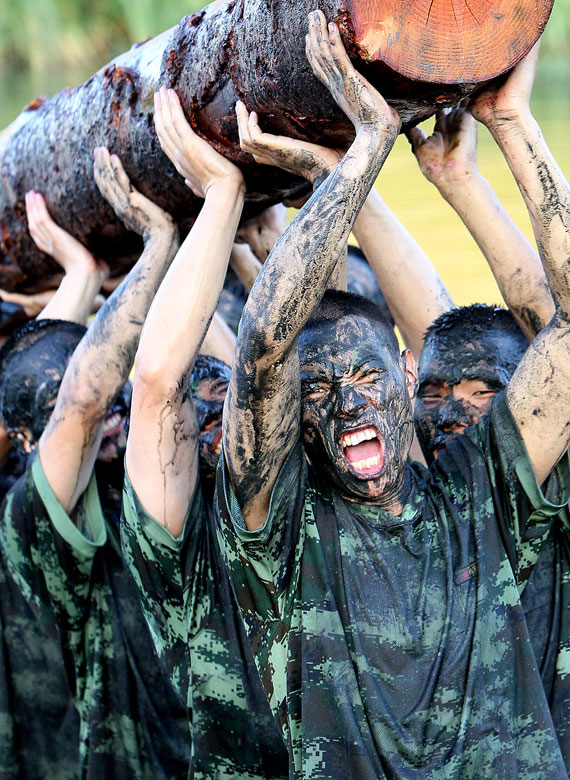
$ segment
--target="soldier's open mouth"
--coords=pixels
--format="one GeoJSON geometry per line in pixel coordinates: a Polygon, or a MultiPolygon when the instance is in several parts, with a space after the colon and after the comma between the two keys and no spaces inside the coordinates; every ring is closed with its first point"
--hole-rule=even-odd
{"type": "Polygon", "coordinates": [[[340,436],[340,442],[344,456],[351,471],[360,477],[370,478],[378,475],[382,470],[384,458],[384,449],[382,439],[378,431],[374,427],[368,426],[362,428],[345,432],[340,436]]]}
{"type": "Polygon", "coordinates": [[[121,413],[116,412],[110,414],[105,418],[103,426],[103,438],[115,435],[120,431],[124,422],[125,418],[121,413]]]}

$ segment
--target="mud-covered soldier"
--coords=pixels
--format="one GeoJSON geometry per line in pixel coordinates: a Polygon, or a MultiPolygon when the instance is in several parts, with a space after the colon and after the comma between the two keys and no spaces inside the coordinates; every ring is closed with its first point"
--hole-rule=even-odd
{"type": "MultiPolygon", "coordinates": [[[[483,252],[514,315],[502,308],[478,305],[456,309],[427,257],[373,190],[358,216],[353,231],[370,256],[377,278],[381,280],[398,326],[415,353],[420,354],[428,324],[426,343],[419,364],[419,396],[415,409],[415,422],[428,464],[449,441],[488,412],[494,395],[506,386],[528,346],[529,341],[553,318],[554,305],[539,255],[509,217],[476,166],[477,122],[463,103],[454,110],[439,112],[433,133],[428,139],[418,127],[409,133],[421,170],[461,217],[483,252]],[[414,295],[414,304],[409,306],[410,285],[414,295]]],[[[565,593],[568,565],[568,547],[564,529],[568,524],[566,507],[552,527],[520,599],[563,754],[568,763],[570,697],[566,691],[570,678],[566,671],[568,606],[570,599],[565,593]]],[[[331,171],[331,149],[264,133],[256,137],[256,157],[268,164],[278,164],[311,180],[331,171]]],[[[543,490],[545,507],[556,491],[557,479],[568,479],[558,473],[543,490]]],[[[518,77],[517,70],[501,90],[503,96],[518,77]]],[[[527,62],[536,64],[536,50],[527,62]]]]}
{"type": "Polygon", "coordinates": [[[0,529],[0,546],[16,583],[31,602],[43,604],[62,631],[64,657],[80,717],[80,778],[185,778],[190,756],[186,709],[159,665],[134,585],[121,556],[119,532],[114,499],[105,507],[105,490],[98,486],[96,459],[118,444],[108,437],[120,425],[113,407],[127,380],[146,313],[177,248],[177,236],[170,217],[132,187],[118,159],[102,148],[95,152],[95,174],[99,188],[126,226],[143,236],[144,251],[133,269],[105,304],[84,336],[84,327],[67,323],[65,331],[50,319],[33,323],[14,346],[13,367],[20,372],[27,363],[28,377],[20,385],[4,386],[3,408],[18,407],[12,428],[32,452],[25,474],[5,498],[0,529]],[[24,403],[29,407],[30,417],[22,417],[24,403]]]}
{"type": "MultiPolygon", "coordinates": [[[[60,228],[49,216],[42,194],[30,190],[26,195],[25,201],[29,230],[34,241],[41,250],[52,256],[64,271],[64,276],[57,289],[31,295],[0,291],[3,305],[22,307],[25,316],[18,326],[25,324],[25,317],[40,319],[58,319],[85,325],[89,316],[102,298],[97,294],[108,275],[108,269],[105,263],[96,260],[86,248],[72,236],[60,228]]],[[[0,430],[0,499],[4,498],[5,494],[24,471],[27,457],[23,446],[12,446],[18,442],[14,434],[11,439],[3,426],[0,430]]],[[[2,382],[3,369],[0,364],[0,386],[2,382]]],[[[11,333],[6,332],[4,343],[11,333]]]]}
{"type": "MultiPolygon", "coordinates": [[[[412,432],[413,361],[408,354],[401,358],[393,335],[369,303],[338,293],[322,295],[339,252],[400,125],[380,96],[351,68],[334,25],[327,28],[320,12],[311,16],[308,52],[314,68],[356,126],[356,138],[349,151],[291,224],[266,263],[245,307],[224,418],[225,469],[219,470],[218,495],[232,577],[265,689],[290,745],[296,776],[373,778],[384,777],[564,777],[565,770],[519,602],[518,586],[528,574],[529,564],[521,555],[534,539],[533,553],[550,527],[548,512],[536,512],[522,485],[539,486],[565,451],[568,398],[568,285],[564,275],[566,231],[558,227],[543,257],[557,304],[557,315],[530,347],[507,388],[486,418],[448,448],[429,471],[406,463],[412,432]],[[306,467],[305,451],[314,469],[306,467]]],[[[243,146],[256,154],[257,122],[250,118],[243,146]]],[[[568,202],[567,186],[553,170],[558,196],[568,202]]],[[[534,197],[541,202],[540,178],[534,166],[534,197]]]]}
{"type": "MultiPolygon", "coordinates": [[[[428,329],[418,367],[419,388],[415,411],[416,430],[427,462],[431,463],[450,442],[489,411],[494,396],[507,385],[523,355],[530,340],[553,318],[555,307],[538,253],[508,216],[477,167],[477,122],[464,104],[455,109],[439,115],[432,135],[427,138],[419,129],[413,129],[410,139],[421,170],[461,217],[487,258],[510,310],[478,305],[455,309],[440,316],[428,329]]],[[[521,595],[521,602],[559,742],[566,764],[570,769],[570,668],[568,664],[570,613],[570,519],[566,506],[554,522],[531,575],[521,595]]],[[[536,49],[511,75],[493,98],[512,116],[528,116],[530,95],[538,54],[536,49]]],[[[542,487],[544,506],[556,493],[557,484],[568,480],[566,460],[542,487]]],[[[473,111],[487,124],[502,146],[492,112],[480,112],[480,101],[475,101],[473,111]]],[[[512,163],[519,182],[524,189],[526,160],[517,157],[512,163]]],[[[541,244],[544,225],[537,231],[537,241],[541,244]]],[[[549,153],[541,141],[541,157],[549,153]]]]}
{"type": "MultiPolygon", "coordinates": [[[[63,662],[60,638],[47,610],[30,605],[10,575],[4,556],[0,550],[0,774],[3,779],[53,777],[72,780],[77,777],[79,758],[79,721],[63,662]]],[[[27,316],[61,321],[55,324],[57,333],[72,334],[72,349],[84,333],[84,325],[108,271],[105,265],[97,261],[82,245],[53,222],[39,193],[29,192],[25,198],[29,230],[36,244],[55,259],[66,273],[57,290],[32,296],[1,294],[11,301],[10,305],[23,305],[27,316]]],[[[0,499],[4,496],[25,470],[29,450],[28,439],[18,436],[19,429],[12,427],[10,433],[3,427],[3,456],[0,472],[0,499]]],[[[29,363],[23,358],[24,372],[16,365],[16,382],[28,380],[29,363]]],[[[35,326],[26,329],[20,344],[33,337],[35,326]]],[[[4,366],[0,364],[0,385],[5,372],[4,366]]],[[[13,379],[13,363],[6,381],[13,379]]],[[[11,348],[3,350],[9,362],[11,348]]],[[[47,366],[55,370],[57,360],[47,366]]],[[[44,325],[39,325],[39,332],[43,332],[44,325]]]]}
{"type": "Polygon", "coordinates": [[[148,313],[136,359],[132,410],[128,440],[122,533],[124,555],[132,569],[161,660],[176,686],[192,706],[192,776],[199,778],[226,777],[279,778],[288,777],[288,755],[262,689],[252,655],[218,545],[212,513],[209,483],[217,462],[221,437],[221,413],[231,371],[222,362],[197,354],[218,300],[244,201],[245,188],[241,172],[194,133],[186,121],[175,92],[164,89],[156,97],[155,122],[161,146],[196,195],[205,199],[202,210],[171,266],[148,313]]]}

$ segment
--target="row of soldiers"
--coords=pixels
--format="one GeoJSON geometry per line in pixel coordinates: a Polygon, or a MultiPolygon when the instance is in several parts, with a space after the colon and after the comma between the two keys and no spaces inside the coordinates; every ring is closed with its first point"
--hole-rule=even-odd
{"type": "Polygon", "coordinates": [[[567,777],[570,766],[570,477],[566,452],[570,441],[570,189],[528,108],[538,52],[534,49],[503,82],[438,117],[431,137],[412,129],[408,137],[422,171],[465,222],[491,267],[510,310],[482,305],[457,308],[425,255],[372,187],[400,129],[400,117],[350,64],[335,24],[316,11],[308,17],[307,55],[311,68],[355,126],[355,140],[343,152],[262,132],[256,113],[236,104],[241,146],[260,163],[279,166],[310,181],[314,192],[285,230],[279,208],[239,227],[246,191],[242,173],[190,129],[175,92],[163,87],[155,96],[155,129],[163,151],[204,206],[182,245],[171,217],[133,188],[117,156],[94,149],[94,175],[99,189],[128,229],[140,234],[145,247],[136,265],[104,301],[97,298],[109,269],[51,220],[41,193],[27,193],[29,229],[37,245],[62,265],[64,280],[37,317],[10,335],[0,350],[3,504],[0,525],[0,779],[355,778],[542,780],[567,777]],[[521,235],[476,167],[477,121],[487,126],[505,156],[528,210],[539,251],[521,235]],[[352,230],[364,254],[345,251],[352,230]],[[393,323],[407,346],[402,353],[393,323]]]}

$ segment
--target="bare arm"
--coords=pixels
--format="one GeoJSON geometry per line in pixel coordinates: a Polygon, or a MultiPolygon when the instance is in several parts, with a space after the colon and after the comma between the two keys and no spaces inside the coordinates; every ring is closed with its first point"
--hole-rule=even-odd
{"type": "Polygon", "coordinates": [[[555,311],[551,321],[538,335],[531,344],[507,388],[508,403],[520,430],[539,482],[544,480],[567,448],[570,440],[569,408],[570,402],[570,187],[547,146],[536,122],[530,112],[529,99],[535,72],[538,50],[537,45],[513,71],[501,88],[484,92],[470,107],[475,117],[486,124],[501,149],[518,185],[528,210],[540,255],[554,302],[555,311]]]}
{"type": "Polygon", "coordinates": [[[477,243],[490,266],[506,303],[530,341],[551,319],[554,313],[554,305],[538,253],[505,211],[488,182],[480,173],[477,166],[477,123],[468,110],[461,106],[448,112],[441,112],[438,116],[433,133],[428,139],[418,127],[410,131],[409,137],[420,168],[428,180],[434,184],[442,196],[456,211],[477,243]]]}
{"type": "Polygon", "coordinates": [[[230,260],[230,264],[239,279],[248,293],[253,286],[262,267],[262,263],[258,259],[249,245],[244,243],[234,243],[231,253],[230,260]]]}
{"type": "MultiPolygon", "coordinates": [[[[454,307],[453,302],[435,269],[421,248],[386,205],[376,190],[372,189],[356,220],[353,232],[377,279],[396,323],[408,345],[417,357],[420,353],[426,329],[438,316],[454,307]]],[[[306,178],[315,186],[333,170],[340,158],[339,151],[306,142],[262,132],[259,128],[256,115],[252,114],[252,125],[256,148],[255,158],[258,162],[277,166],[306,178]]],[[[328,286],[346,290],[346,257],[343,255],[328,286]]]]}
{"type": "Polygon", "coordinates": [[[42,195],[30,190],[26,195],[26,208],[30,233],[38,248],[53,257],[63,269],[65,274],[57,290],[38,314],[38,319],[47,318],[67,320],[85,325],[93,309],[96,296],[108,275],[108,269],[105,263],[98,262],[84,246],[71,235],[58,226],[51,218],[48,212],[42,195]]]}
{"type": "Polygon", "coordinates": [[[200,348],[200,354],[214,356],[228,365],[231,366],[233,359],[233,354],[235,347],[236,338],[233,332],[224,319],[217,311],[213,316],[203,342],[200,348]]]}
{"type": "MultiPolygon", "coordinates": [[[[348,152],[291,223],[275,246],[253,288],[245,308],[235,353],[233,373],[224,416],[224,447],[230,475],[248,527],[253,530],[264,524],[274,483],[287,455],[297,438],[300,426],[300,383],[296,339],[324,293],[340,253],[344,248],[357,215],[394,141],[400,126],[399,118],[376,91],[355,71],[344,50],[336,24],[327,25],[323,13],[318,11],[310,14],[307,56],[315,74],[328,87],[336,101],[355,125],[356,137],[348,152]]],[[[256,116],[246,121],[242,109],[238,114],[242,147],[256,155],[256,116]]]]}
{"type": "Polygon", "coordinates": [[[243,177],[239,170],[194,133],[186,121],[176,94],[163,89],[156,97],[155,123],[162,149],[173,162],[195,194],[205,199],[202,209],[163,281],[148,314],[136,360],[131,419],[126,458],[127,470],[135,491],[149,513],[176,536],[181,534],[198,475],[197,423],[188,388],[188,376],[216,307],[225,276],[229,257],[243,207],[244,189],[243,177]]]}
{"type": "Polygon", "coordinates": [[[102,434],[102,426],[106,412],[126,381],[130,372],[143,323],[153,297],[168,267],[177,245],[176,231],[169,216],[132,187],[118,159],[102,148],[95,151],[95,177],[101,191],[128,228],[141,234],[145,243],[143,252],[137,263],[122,283],[107,301],[73,354],[61,384],[54,412],[39,442],[39,454],[47,479],[63,507],[70,513],[89,482],[102,434]]]}
{"type": "Polygon", "coordinates": [[[417,359],[421,351],[426,330],[439,315],[454,308],[454,303],[430,260],[415,240],[384,202],[377,191],[373,188],[355,223],[354,234],[376,277],[394,320],[406,343],[417,359]]]}
{"type": "Polygon", "coordinates": [[[261,264],[265,262],[275,244],[284,231],[286,222],[287,208],[280,203],[266,209],[257,216],[241,224],[236,234],[236,241],[248,244],[255,256],[261,264]]]}

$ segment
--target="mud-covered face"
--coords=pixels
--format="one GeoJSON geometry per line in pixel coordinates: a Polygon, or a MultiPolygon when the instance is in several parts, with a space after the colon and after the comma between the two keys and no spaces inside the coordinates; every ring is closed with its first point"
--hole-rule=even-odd
{"type": "Polygon", "coordinates": [[[193,372],[191,386],[192,398],[197,417],[199,429],[199,449],[200,467],[202,474],[211,474],[215,471],[221,450],[222,434],[222,416],[224,403],[231,377],[231,368],[220,361],[201,357],[204,369],[193,372]]]}
{"type": "Polygon", "coordinates": [[[299,343],[302,393],[302,432],[306,450],[315,468],[326,475],[346,497],[358,500],[391,501],[400,491],[403,479],[404,467],[412,439],[412,415],[411,398],[413,391],[405,372],[405,360],[396,357],[381,336],[367,320],[359,316],[346,316],[336,320],[324,320],[301,334],[299,343]]]}
{"type": "Polygon", "coordinates": [[[103,425],[103,436],[97,457],[99,461],[108,462],[123,458],[126,450],[128,426],[128,420],[130,408],[132,389],[131,383],[127,382],[122,389],[105,418],[103,425]]]}
{"type": "Polygon", "coordinates": [[[521,356],[520,342],[507,332],[498,329],[476,338],[467,330],[457,328],[443,335],[432,334],[423,349],[418,366],[419,385],[414,414],[416,433],[426,461],[430,464],[454,436],[463,433],[466,428],[476,423],[489,409],[494,396],[508,384],[521,356]]]}

